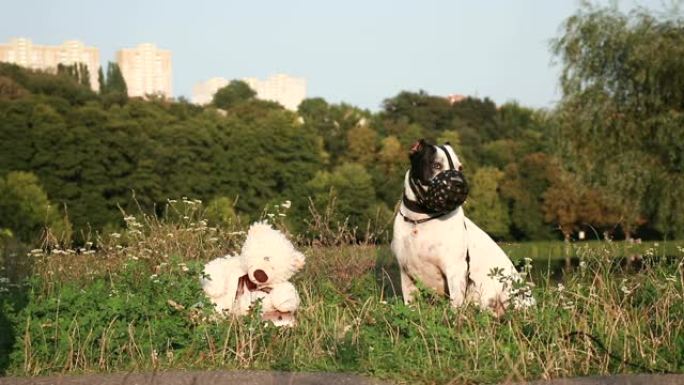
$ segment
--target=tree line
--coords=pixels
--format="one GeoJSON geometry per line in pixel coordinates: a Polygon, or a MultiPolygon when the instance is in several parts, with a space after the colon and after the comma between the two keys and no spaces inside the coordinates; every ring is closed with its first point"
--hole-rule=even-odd
{"type": "Polygon", "coordinates": [[[499,240],[571,239],[581,230],[596,236],[668,238],[684,236],[683,197],[684,135],[682,114],[684,82],[684,31],[680,18],[658,18],[643,12],[624,14],[613,9],[584,7],[564,23],[562,35],[553,41],[553,51],[561,62],[563,99],[553,110],[536,110],[512,102],[497,106],[491,99],[470,97],[456,103],[424,92],[402,92],[383,101],[381,110],[375,113],[343,103],[333,104],[321,98],[305,99],[294,113],[275,103],[259,100],[244,82],[234,81],[217,92],[211,105],[200,107],[183,100],[174,101],[152,96],[145,99],[126,97],[126,85],[115,65],[99,71],[100,93],[94,93],[86,82],[88,70],[82,66],[64,67],[55,75],[31,71],[0,62],[0,227],[25,242],[34,242],[47,224],[65,239],[83,240],[85,233],[122,227],[121,210],[135,211],[138,206],[161,215],[168,199],[187,197],[206,202],[215,224],[242,218],[257,219],[265,208],[289,200],[293,205],[285,221],[296,231],[304,231],[311,207],[322,213],[332,205],[331,220],[361,229],[387,230],[401,194],[409,147],[418,137],[452,144],[461,158],[472,189],[465,212],[499,240]]]}

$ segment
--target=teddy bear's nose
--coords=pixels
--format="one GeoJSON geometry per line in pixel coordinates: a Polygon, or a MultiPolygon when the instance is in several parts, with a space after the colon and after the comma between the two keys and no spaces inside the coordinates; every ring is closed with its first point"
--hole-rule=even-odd
{"type": "Polygon", "coordinates": [[[255,270],[253,274],[255,279],[256,280],[260,283],[264,283],[268,280],[268,276],[263,270],[259,269],[257,270],[255,270]]]}

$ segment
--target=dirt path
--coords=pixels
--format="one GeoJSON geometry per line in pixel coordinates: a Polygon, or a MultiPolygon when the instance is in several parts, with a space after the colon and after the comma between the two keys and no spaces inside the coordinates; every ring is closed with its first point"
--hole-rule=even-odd
{"type": "Polygon", "coordinates": [[[575,378],[563,379],[556,379],[549,381],[535,381],[527,383],[510,383],[520,385],[684,385],[684,374],[660,375],[634,374],[636,375],[625,375],[575,378]]]}
{"type": "MultiPolygon", "coordinates": [[[[178,372],[114,374],[71,376],[60,376],[25,378],[0,378],[0,385],[167,385],[302,385],[389,385],[390,383],[352,374],[332,373],[287,373],[283,372],[216,371],[212,372],[178,372]]],[[[535,381],[527,383],[506,383],[501,385],[658,385],[684,385],[684,374],[674,375],[642,375],[638,374],[601,377],[589,377],[565,379],[556,379],[549,381],[535,381]]]]}
{"type": "Polygon", "coordinates": [[[235,385],[325,385],[329,384],[352,385],[388,385],[389,383],[383,382],[352,374],[324,373],[286,373],[278,372],[216,371],[214,372],[177,372],[121,374],[41,377],[27,378],[0,378],[0,384],[5,385],[116,385],[235,385]]]}

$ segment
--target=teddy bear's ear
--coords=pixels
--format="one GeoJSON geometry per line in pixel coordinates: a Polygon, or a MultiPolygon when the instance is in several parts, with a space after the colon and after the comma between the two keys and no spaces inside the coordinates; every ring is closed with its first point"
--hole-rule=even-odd
{"type": "Polygon", "coordinates": [[[305,256],[304,254],[300,252],[295,250],[294,252],[293,250],[293,258],[295,267],[297,271],[301,270],[304,266],[305,262],[305,256]]]}
{"type": "Polygon", "coordinates": [[[264,221],[260,222],[256,222],[251,225],[248,231],[248,237],[257,237],[262,236],[266,233],[272,232],[274,231],[270,224],[264,221]]]}

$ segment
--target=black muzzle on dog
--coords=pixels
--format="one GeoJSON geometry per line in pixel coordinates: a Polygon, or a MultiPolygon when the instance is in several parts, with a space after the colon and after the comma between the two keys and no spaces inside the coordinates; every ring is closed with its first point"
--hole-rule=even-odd
{"type": "Polygon", "coordinates": [[[455,170],[447,170],[440,173],[431,180],[426,192],[424,192],[417,202],[432,212],[440,213],[453,211],[463,204],[467,197],[469,190],[468,185],[462,172],[455,170]]]}
{"type": "Polygon", "coordinates": [[[433,216],[440,216],[455,210],[465,202],[469,191],[469,186],[463,174],[460,170],[456,170],[450,155],[446,148],[440,146],[445,153],[449,163],[449,169],[440,173],[430,180],[429,184],[425,186],[418,180],[410,176],[409,181],[410,187],[416,198],[416,201],[411,201],[404,195],[403,201],[409,210],[419,213],[427,214],[433,216]]]}

